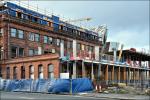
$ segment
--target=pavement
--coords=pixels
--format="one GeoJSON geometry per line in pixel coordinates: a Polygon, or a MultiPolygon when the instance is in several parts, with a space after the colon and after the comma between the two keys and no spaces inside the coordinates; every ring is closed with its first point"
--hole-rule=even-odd
{"type": "Polygon", "coordinates": [[[124,100],[150,100],[150,96],[146,95],[142,95],[128,94],[112,94],[108,93],[110,94],[98,93],[82,93],[78,94],[86,97],[90,97],[101,98],[113,99],[124,100]]]}
{"type": "Polygon", "coordinates": [[[35,93],[30,93],[16,92],[2,92],[1,90],[0,99],[1,100],[112,100],[114,99],[101,98],[89,97],[77,95],[63,95],[49,94],[35,93]]]}
{"type": "Polygon", "coordinates": [[[70,95],[66,94],[68,95],[63,94],[63,95],[50,94],[36,93],[32,93],[16,92],[4,92],[0,91],[0,100],[150,100],[150,96],[143,95],[139,95],[125,94],[111,94],[95,93],[81,93],[74,95],[70,95]]]}

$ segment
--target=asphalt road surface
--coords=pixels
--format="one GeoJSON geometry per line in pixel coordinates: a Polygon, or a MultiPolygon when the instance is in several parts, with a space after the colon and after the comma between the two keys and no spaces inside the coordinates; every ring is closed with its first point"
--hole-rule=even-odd
{"type": "Polygon", "coordinates": [[[49,94],[34,93],[30,93],[16,92],[0,92],[1,93],[0,96],[0,100],[108,100],[108,98],[101,98],[89,97],[74,95],[63,95],[49,94]]]}

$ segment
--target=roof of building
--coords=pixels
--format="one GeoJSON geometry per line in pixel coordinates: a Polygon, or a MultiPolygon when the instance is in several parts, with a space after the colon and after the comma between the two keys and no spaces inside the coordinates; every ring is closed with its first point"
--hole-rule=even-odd
{"type": "MultiPolygon", "coordinates": [[[[130,56],[131,58],[131,60],[137,60],[146,61],[150,61],[150,54],[148,54],[144,53],[131,50],[124,50],[123,49],[122,54],[125,58],[125,59],[130,56]]],[[[120,51],[118,49],[117,54],[118,57],[120,52],[120,51]]],[[[113,52],[109,52],[106,54],[110,54],[113,55],[113,52]]]]}
{"type": "MultiPolygon", "coordinates": [[[[52,20],[53,22],[54,23],[58,25],[64,23],[62,24],[66,26],[66,27],[81,31],[83,32],[97,36],[98,36],[98,33],[87,29],[83,29],[82,27],[79,27],[75,25],[65,22],[61,20],[60,19],[59,17],[54,15],[50,16],[45,15],[40,13],[36,11],[31,10],[27,8],[22,7],[16,4],[9,2],[7,2],[3,5],[6,7],[10,8],[15,11],[16,11],[20,10],[21,12],[35,16],[44,20],[47,19],[48,20],[52,20]]],[[[11,13],[13,13],[12,11],[11,13]]]]}

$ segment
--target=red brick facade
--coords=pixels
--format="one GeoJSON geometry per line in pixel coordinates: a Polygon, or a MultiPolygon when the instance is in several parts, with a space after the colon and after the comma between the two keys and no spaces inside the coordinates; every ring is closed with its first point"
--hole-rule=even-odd
{"type": "Polygon", "coordinates": [[[29,79],[29,68],[31,65],[34,66],[34,79],[37,79],[38,77],[38,66],[41,65],[43,66],[43,69],[44,79],[47,79],[48,77],[48,65],[50,64],[54,65],[54,76],[55,78],[59,78],[59,62],[58,55],[56,54],[48,54],[46,55],[42,55],[30,57],[16,58],[17,59],[7,60],[4,62],[6,63],[2,65],[2,70],[3,68],[2,72],[3,78],[6,78],[6,71],[7,73],[6,68],[9,67],[10,69],[10,79],[14,79],[13,76],[13,68],[16,67],[17,67],[17,79],[21,79],[21,66],[25,66],[25,79],[29,79]]]}

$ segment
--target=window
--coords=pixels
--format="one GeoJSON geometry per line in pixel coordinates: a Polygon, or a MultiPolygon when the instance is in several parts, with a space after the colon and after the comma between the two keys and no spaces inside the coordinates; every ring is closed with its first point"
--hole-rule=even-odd
{"type": "Polygon", "coordinates": [[[39,34],[35,34],[35,41],[38,42],[40,41],[40,35],[39,34]]]}
{"type": "Polygon", "coordinates": [[[38,77],[39,79],[43,79],[43,67],[44,66],[40,65],[38,67],[38,77]]]}
{"type": "Polygon", "coordinates": [[[29,39],[30,41],[34,41],[34,33],[29,33],[29,39]]]}
{"type": "Polygon", "coordinates": [[[18,38],[23,39],[24,37],[24,32],[22,30],[18,30],[18,38]]]}
{"type": "Polygon", "coordinates": [[[57,40],[53,38],[52,44],[56,45],[57,41],[57,40]]]}
{"type": "Polygon", "coordinates": [[[86,47],[86,51],[89,51],[89,46],[87,45],[86,47]]]}
{"type": "Polygon", "coordinates": [[[10,79],[10,67],[7,67],[6,70],[6,79],[10,79]]]}
{"type": "Polygon", "coordinates": [[[72,41],[68,41],[67,43],[67,47],[68,49],[72,48],[72,41]]]}
{"type": "Polygon", "coordinates": [[[53,27],[53,23],[51,22],[50,21],[48,25],[51,27],[53,27]]]}
{"type": "Polygon", "coordinates": [[[60,44],[60,39],[55,40],[57,41],[57,46],[61,45],[60,44]]]}
{"type": "Polygon", "coordinates": [[[16,37],[17,35],[17,30],[15,28],[11,28],[11,37],[16,37]]]}
{"type": "Polygon", "coordinates": [[[81,44],[79,43],[77,43],[77,50],[80,50],[81,46],[81,44]]]}
{"type": "Polygon", "coordinates": [[[0,60],[4,59],[3,58],[3,51],[4,53],[3,47],[0,47],[0,60]]]}
{"type": "Polygon", "coordinates": [[[81,46],[81,50],[85,50],[85,45],[83,43],[81,46]]]}
{"type": "Polygon", "coordinates": [[[32,64],[29,68],[29,77],[30,79],[34,79],[34,66],[32,64]]]}
{"type": "Polygon", "coordinates": [[[11,49],[11,58],[13,58],[17,57],[17,47],[12,46],[11,49]]]}
{"type": "Polygon", "coordinates": [[[13,67],[13,79],[17,79],[17,67],[13,67]]]}
{"type": "Polygon", "coordinates": [[[21,12],[19,11],[16,13],[18,18],[23,18],[23,16],[21,12]]]}
{"type": "Polygon", "coordinates": [[[19,57],[25,56],[24,55],[24,48],[19,48],[19,57]]]}
{"type": "Polygon", "coordinates": [[[29,56],[38,55],[38,50],[34,49],[29,49],[29,56]]]}
{"type": "Polygon", "coordinates": [[[54,65],[53,64],[49,64],[48,67],[48,78],[53,79],[54,77],[54,65]]]}
{"type": "Polygon", "coordinates": [[[2,68],[0,66],[0,77],[2,77],[2,68]]]}
{"type": "Polygon", "coordinates": [[[52,37],[48,37],[48,43],[51,44],[52,44],[53,38],[52,37]]]}
{"type": "Polygon", "coordinates": [[[34,50],[34,55],[38,55],[38,50],[34,50]]]}
{"type": "Polygon", "coordinates": [[[63,25],[60,25],[59,28],[61,30],[63,30],[63,25]]]}
{"type": "Polygon", "coordinates": [[[44,36],[44,43],[48,43],[48,37],[46,36],[44,36]]]}
{"type": "Polygon", "coordinates": [[[4,35],[3,34],[3,30],[4,29],[0,28],[0,36],[4,35]]]}
{"type": "Polygon", "coordinates": [[[32,21],[34,22],[38,22],[38,18],[37,17],[33,17],[32,21]]]}
{"type": "Polygon", "coordinates": [[[21,66],[21,79],[25,79],[25,67],[23,66],[21,66]]]}
{"type": "Polygon", "coordinates": [[[33,49],[29,49],[29,56],[35,55],[34,54],[34,50],[33,49]]]}

